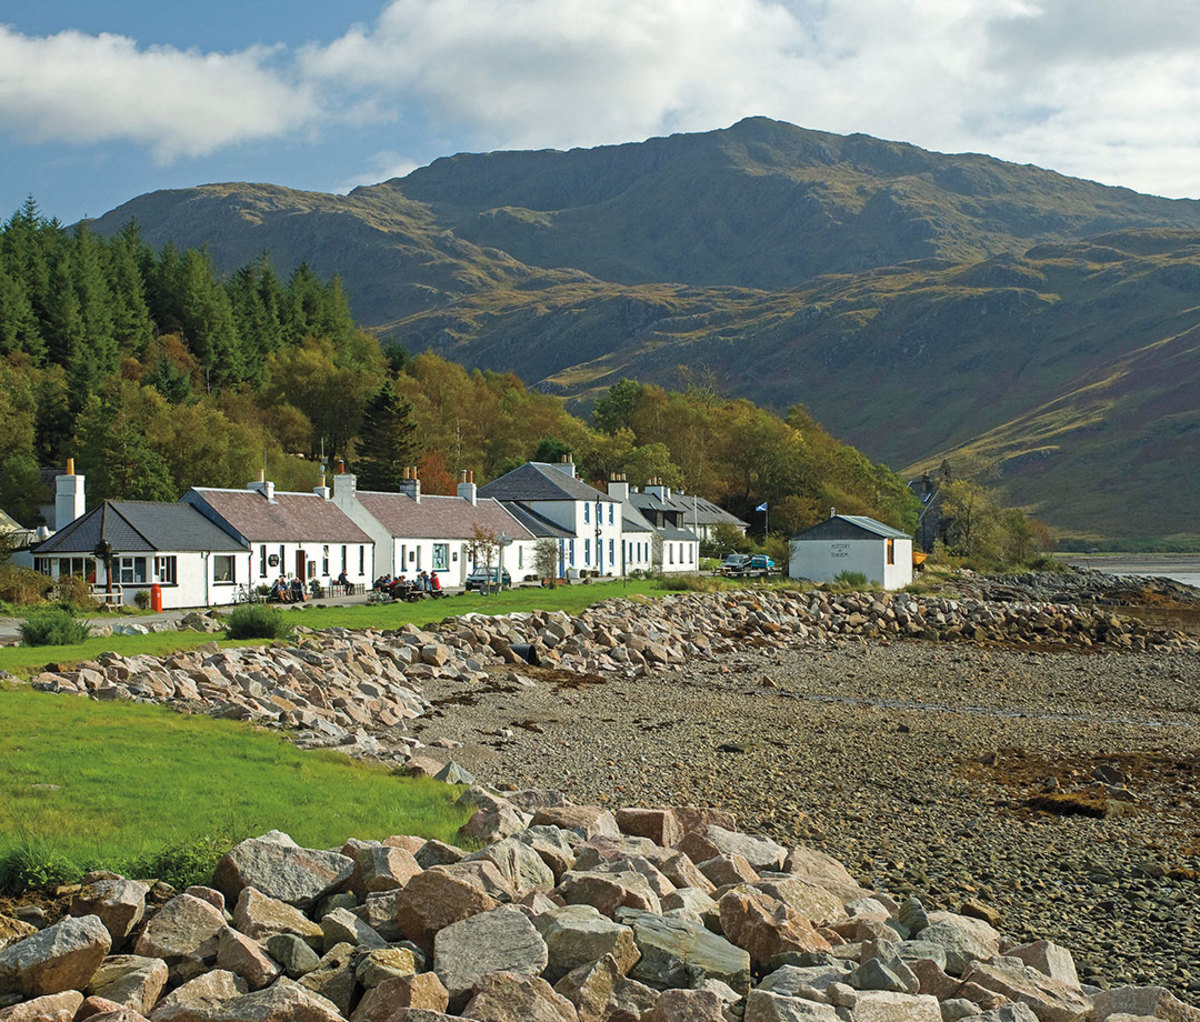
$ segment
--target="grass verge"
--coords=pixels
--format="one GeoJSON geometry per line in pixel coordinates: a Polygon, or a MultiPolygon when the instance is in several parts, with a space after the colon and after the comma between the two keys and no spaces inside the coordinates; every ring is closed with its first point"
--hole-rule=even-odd
{"type": "Polygon", "coordinates": [[[380,767],[351,761],[334,752],[303,752],[276,735],[236,723],[178,714],[159,707],[102,703],[14,688],[0,691],[0,887],[11,889],[72,880],[88,869],[104,867],[142,875],[155,874],[176,883],[206,879],[220,854],[237,841],[278,827],[306,847],[339,846],[347,837],[379,838],[404,832],[451,841],[467,814],[452,803],[456,790],[436,782],[401,778],[380,767]]]}

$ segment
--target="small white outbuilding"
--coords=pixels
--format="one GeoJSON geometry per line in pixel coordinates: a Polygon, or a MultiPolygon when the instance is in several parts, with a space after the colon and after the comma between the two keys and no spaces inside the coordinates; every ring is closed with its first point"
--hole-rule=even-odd
{"type": "Polygon", "coordinates": [[[832,511],[830,517],[809,529],[795,535],[790,539],[789,577],[820,582],[832,581],[844,573],[861,573],[871,582],[881,584],[888,590],[900,589],[911,583],[913,573],[912,538],[908,534],[865,516],[840,515],[832,511]]]}

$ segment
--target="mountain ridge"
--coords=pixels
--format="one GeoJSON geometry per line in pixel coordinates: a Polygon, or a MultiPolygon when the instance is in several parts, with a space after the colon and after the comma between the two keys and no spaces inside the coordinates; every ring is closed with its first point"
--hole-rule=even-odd
{"type": "MultiPolygon", "coordinates": [[[[342,275],[360,321],[381,336],[478,366],[511,371],[578,401],[588,401],[624,375],[671,385],[681,363],[716,374],[729,392],[780,407],[803,401],[826,427],[874,457],[916,468],[950,452],[1062,530],[1133,536],[1150,521],[1159,535],[1200,534],[1185,507],[1200,496],[1200,483],[1181,481],[1156,500],[1164,507],[1137,516],[1116,475],[1132,471],[1123,452],[1146,450],[1157,423],[1125,412],[1111,421],[1129,432],[1123,448],[1096,447],[1087,431],[1067,431],[1053,454],[1035,458],[1038,409],[1078,390],[1091,372],[1192,330],[1200,320],[1200,201],[1155,197],[974,154],[934,154],[905,143],[818,132],[753,117],[724,130],[590,149],[456,155],[342,197],[237,183],[138,196],[90,225],[101,232],[116,231],[134,215],[149,243],[208,244],[218,264],[233,268],[269,249],[282,270],[306,259],[318,273],[342,275]],[[1094,494],[1087,507],[1039,480],[1052,469],[1094,494]]],[[[1161,392],[1147,355],[1130,360],[1108,408],[1127,409],[1161,392]]],[[[1196,431],[1180,421],[1164,442],[1176,460],[1200,455],[1196,431]]]]}

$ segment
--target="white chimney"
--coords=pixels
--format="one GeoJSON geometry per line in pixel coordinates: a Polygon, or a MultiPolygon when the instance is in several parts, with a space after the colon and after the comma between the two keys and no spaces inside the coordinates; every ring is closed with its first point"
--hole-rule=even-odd
{"type": "Polygon", "coordinates": [[[629,496],[630,488],[625,474],[613,474],[608,483],[607,491],[609,496],[622,501],[627,500],[629,496]]]}
{"type": "Polygon", "coordinates": [[[259,480],[251,481],[246,484],[246,488],[251,491],[261,493],[270,502],[274,503],[274,483],[261,477],[259,480]]]}
{"type": "Polygon", "coordinates": [[[669,502],[671,495],[671,489],[663,484],[661,477],[652,480],[653,485],[648,485],[644,488],[646,492],[662,500],[664,503],[669,502]]]}
{"type": "Polygon", "coordinates": [[[837,515],[836,508],[831,506],[830,511],[830,519],[835,518],[837,515]]]}
{"type": "Polygon", "coordinates": [[[313,492],[318,496],[325,500],[331,500],[332,491],[329,487],[322,485],[313,488],[313,492]]]}
{"type": "Polygon", "coordinates": [[[561,457],[559,462],[553,466],[572,478],[576,478],[576,469],[573,460],[573,455],[567,454],[561,457]]]}
{"type": "Polygon", "coordinates": [[[345,472],[344,462],[339,461],[337,471],[333,477],[333,502],[344,510],[350,505],[356,502],[357,475],[345,472]]]}
{"type": "Polygon", "coordinates": [[[473,478],[473,471],[464,470],[460,472],[460,480],[457,487],[457,497],[467,500],[473,505],[477,505],[477,488],[473,478]]]}
{"type": "Polygon", "coordinates": [[[54,527],[56,531],[61,529],[83,515],[85,508],[85,476],[75,474],[73,457],[67,460],[65,474],[59,475],[56,480],[55,515],[54,527]]]}

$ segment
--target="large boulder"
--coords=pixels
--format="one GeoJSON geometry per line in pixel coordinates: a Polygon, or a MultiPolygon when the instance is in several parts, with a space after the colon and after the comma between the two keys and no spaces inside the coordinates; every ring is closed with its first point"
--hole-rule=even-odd
{"type": "Polygon", "coordinates": [[[742,995],[749,990],[751,961],[747,952],[708,930],[701,924],[678,918],[668,918],[633,909],[620,909],[616,920],[632,927],[640,957],[630,971],[631,977],[657,989],[691,986],[700,979],[710,978],[722,981],[742,995]]]}
{"type": "Polygon", "coordinates": [[[714,825],[710,825],[700,830],[689,832],[679,843],[678,848],[696,862],[701,862],[720,855],[736,853],[744,857],[756,871],[776,871],[782,868],[787,854],[787,849],[765,836],[745,834],[714,825]]]}
{"type": "Polygon", "coordinates": [[[71,1022],[84,1000],[83,995],[74,989],[53,994],[44,995],[4,1008],[0,1009],[0,1022],[71,1022]]]}
{"type": "Polygon", "coordinates": [[[463,1010],[464,1017],[492,1022],[578,1022],[578,1015],[570,1000],[555,991],[544,979],[523,974],[502,971],[491,973],[481,978],[476,987],[474,995],[463,1010]]]}
{"type": "Polygon", "coordinates": [[[547,944],[521,909],[503,906],[445,926],[437,933],[434,943],[434,970],[449,993],[451,1007],[456,1010],[465,1005],[476,983],[487,974],[495,972],[539,976],[548,963],[547,944]]]}
{"type": "Polygon", "coordinates": [[[1077,1022],[1087,1017],[1092,1008],[1092,1001],[1083,994],[1078,985],[1057,980],[1030,966],[1013,967],[1002,964],[974,962],[963,976],[964,983],[974,983],[1016,1002],[1025,1004],[1036,1014],[1041,1022],[1077,1022]]]}
{"type": "Polygon", "coordinates": [[[244,980],[225,970],[215,970],[203,974],[178,987],[162,999],[150,1014],[151,1022],[186,1022],[203,1017],[207,1010],[217,1008],[223,1003],[234,999],[248,992],[248,986],[244,980]]]}
{"type": "Polygon", "coordinates": [[[722,930],[728,940],[748,952],[756,968],[763,969],[773,956],[789,952],[817,952],[830,950],[830,943],[816,931],[808,920],[783,902],[772,898],[762,892],[734,889],[723,895],[718,902],[719,914],[722,930]]]}
{"type": "Polygon", "coordinates": [[[438,1012],[446,1012],[449,1002],[449,993],[436,974],[429,972],[389,979],[368,990],[363,996],[351,1017],[353,1022],[387,1022],[400,1008],[415,1008],[438,1012]]]}
{"type": "Polygon", "coordinates": [[[87,992],[147,1015],[157,1003],[168,980],[168,967],[162,959],[127,955],[106,957],[93,975],[87,992]]]}
{"type": "Polygon", "coordinates": [[[354,860],[337,852],[301,848],[286,835],[274,833],[265,837],[248,839],[237,845],[221,858],[214,875],[214,886],[221,891],[229,902],[235,902],[245,887],[253,887],[268,896],[300,908],[309,908],[321,897],[348,884],[354,872],[354,860]]]}
{"type": "Polygon", "coordinates": [[[827,889],[845,903],[869,896],[872,892],[862,886],[851,876],[842,863],[825,853],[807,846],[796,846],[789,851],[784,863],[784,870],[812,884],[827,889]]]}
{"type": "Polygon", "coordinates": [[[288,934],[298,937],[314,948],[321,948],[323,944],[323,931],[320,925],[311,920],[297,908],[263,894],[253,887],[246,887],[240,893],[233,915],[234,925],[239,932],[261,942],[280,934],[288,934]]]}
{"type": "Polygon", "coordinates": [[[85,884],[72,900],[69,911],[72,916],[97,915],[107,928],[114,943],[119,944],[143,918],[148,885],[140,882],[114,876],[99,878],[85,884]]]}
{"type": "Polygon", "coordinates": [[[539,915],[532,921],[547,945],[548,962],[543,976],[552,984],[581,966],[599,961],[610,954],[621,975],[626,975],[639,956],[631,929],[608,918],[590,905],[568,905],[539,915]]]}
{"type": "Polygon", "coordinates": [[[210,958],[216,955],[216,937],[227,926],[223,913],[210,903],[191,895],[183,894],[169,900],[145,926],[134,948],[134,953],[140,956],[162,958],[170,964],[198,952],[210,958]]]}
{"type": "Polygon", "coordinates": [[[987,961],[999,954],[999,934],[988,924],[980,920],[947,912],[934,912],[929,915],[930,923],[920,933],[922,941],[940,945],[946,952],[946,972],[960,977],[974,961],[987,961]]]}
{"type": "Polygon", "coordinates": [[[721,999],[714,991],[697,989],[673,989],[663,993],[652,1009],[641,1016],[640,1022],[726,1022],[721,999]]]}
{"type": "Polygon", "coordinates": [[[494,864],[505,878],[514,896],[519,897],[532,890],[548,890],[554,887],[556,882],[554,872],[532,845],[515,836],[503,839],[467,856],[466,861],[488,861],[494,864]]]}
{"type": "Polygon", "coordinates": [[[19,993],[28,998],[56,994],[71,990],[83,990],[110,950],[112,940],[100,917],[91,916],[68,917],[0,951],[0,994],[19,993]]]}
{"type": "Polygon", "coordinates": [[[448,872],[448,867],[435,867],[427,870],[412,879],[396,896],[396,923],[405,938],[411,940],[427,954],[433,953],[435,935],[446,926],[477,914],[490,911],[498,906],[497,901],[466,880],[448,872]]]}
{"type": "Polygon", "coordinates": [[[1181,1001],[1165,988],[1157,986],[1144,986],[1140,987],[1124,986],[1095,992],[1092,996],[1092,1019],[1096,1022],[1104,1022],[1113,1015],[1122,1014],[1153,1017],[1168,1022],[1200,1022],[1200,1008],[1193,1007],[1181,1001]]]}

